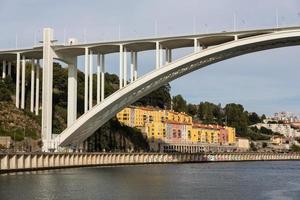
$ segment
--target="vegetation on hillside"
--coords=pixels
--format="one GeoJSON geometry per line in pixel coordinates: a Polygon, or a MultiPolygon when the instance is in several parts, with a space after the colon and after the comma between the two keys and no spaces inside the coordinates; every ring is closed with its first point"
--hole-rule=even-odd
{"type": "Polygon", "coordinates": [[[172,98],[173,104],[173,109],[178,112],[186,112],[190,115],[196,120],[198,120],[205,124],[215,124],[226,125],[231,126],[236,128],[237,136],[241,137],[245,137],[254,140],[264,140],[268,139],[273,135],[278,135],[278,133],[273,133],[271,130],[263,128],[259,130],[257,129],[249,128],[249,126],[262,122],[266,118],[265,115],[260,116],[254,112],[250,112],[246,111],[242,105],[233,103],[228,104],[223,107],[219,104],[217,105],[213,103],[207,102],[201,102],[198,104],[188,104],[181,95],[177,95],[172,98]]]}
{"type": "MultiPolygon", "coordinates": [[[[25,88],[25,110],[17,109],[14,102],[15,96],[15,70],[12,71],[12,78],[8,76],[0,81],[0,136],[10,136],[17,141],[23,140],[24,136],[34,139],[40,139],[41,115],[36,116],[29,111],[30,99],[30,93],[31,67],[30,63],[26,63],[25,88]]],[[[101,135],[101,143],[98,144],[98,149],[105,149],[109,151],[129,149],[140,150],[148,150],[148,145],[146,140],[139,130],[121,125],[116,119],[112,119],[99,129],[95,134],[101,135]]],[[[67,120],[67,100],[68,70],[57,63],[54,63],[53,68],[53,134],[59,134],[66,128],[67,120]]],[[[170,86],[166,85],[153,92],[137,101],[134,105],[141,105],[145,106],[149,105],[162,108],[169,108],[171,100],[170,91],[170,86]]],[[[77,101],[78,117],[84,113],[84,74],[78,70],[78,97],[77,101]]],[[[119,85],[119,80],[117,75],[106,73],[105,76],[105,96],[108,96],[118,89],[119,85]]],[[[96,104],[96,75],[94,75],[93,80],[94,84],[93,93],[94,104],[96,104]]],[[[42,93],[40,88],[40,103],[42,93]]],[[[40,79],[40,87],[42,84],[42,80],[40,79]]],[[[42,78],[41,70],[40,69],[40,77],[42,78]]]]}

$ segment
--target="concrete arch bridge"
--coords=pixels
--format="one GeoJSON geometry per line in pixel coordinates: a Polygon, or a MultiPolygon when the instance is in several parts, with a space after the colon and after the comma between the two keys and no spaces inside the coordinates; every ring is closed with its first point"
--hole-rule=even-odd
{"type": "Polygon", "coordinates": [[[42,83],[42,128],[43,152],[60,147],[77,147],[100,127],[125,107],[165,84],[180,77],[211,64],[242,55],[254,52],[276,48],[300,45],[300,27],[289,27],[285,28],[266,29],[231,32],[153,38],[106,42],[88,43],[80,44],[74,39],[69,40],[69,44],[57,45],[53,39],[53,29],[45,28],[43,32],[43,45],[38,47],[0,51],[0,59],[4,64],[2,76],[11,75],[12,62],[16,64],[16,108],[25,109],[25,59],[30,59],[34,64],[31,70],[31,92],[31,99],[30,110],[39,115],[38,93],[39,89],[38,81],[39,77],[33,75],[38,75],[38,66],[42,60],[43,79],[42,83]],[[52,136],[52,99],[53,59],[61,60],[68,64],[68,127],[57,137],[52,136]],[[105,55],[119,52],[119,90],[104,99],[104,87],[105,55]],[[85,113],[77,119],[77,56],[84,56],[85,89],[84,100],[85,113]],[[140,51],[155,50],[155,55],[156,64],[152,71],[138,78],[137,56],[140,51]],[[93,55],[97,55],[97,104],[93,106],[93,84],[92,80],[94,64],[93,55]],[[172,60],[172,49],[190,47],[194,49],[193,53],[176,60],[172,60]],[[130,75],[127,77],[127,56],[130,52],[130,75]]]}

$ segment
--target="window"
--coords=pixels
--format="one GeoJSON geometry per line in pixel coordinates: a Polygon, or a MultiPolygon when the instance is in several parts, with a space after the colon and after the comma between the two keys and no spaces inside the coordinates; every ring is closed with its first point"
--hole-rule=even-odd
{"type": "Polygon", "coordinates": [[[173,138],[176,138],[176,131],[177,130],[173,129],[173,138]]]}
{"type": "Polygon", "coordinates": [[[191,139],[191,132],[192,131],[188,130],[188,138],[191,139]]]}

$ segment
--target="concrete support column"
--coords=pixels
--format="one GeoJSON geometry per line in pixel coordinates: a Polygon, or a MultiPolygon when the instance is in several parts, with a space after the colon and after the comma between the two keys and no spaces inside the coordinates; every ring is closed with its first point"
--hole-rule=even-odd
{"type": "Polygon", "coordinates": [[[24,109],[25,107],[25,81],[26,65],[25,67],[26,63],[25,57],[23,54],[22,59],[22,72],[21,87],[21,109],[24,109]]]}
{"type": "Polygon", "coordinates": [[[93,53],[90,49],[89,60],[89,109],[92,109],[93,105],[93,53]]]}
{"type": "Polygon", "coordinates": [[[131,78],[130,76],[131,83],[137,79],[137,52],[131,51],[131,63],[130,68],[131,78]]]}
{"type": "Polygon", "coordinates": [[[89,51],[87,47],[85,49],[85,70],[84,68],[85,76],[85,86],[84,101],[84,111],[87,112],[88,110],[88,79],[89,73],[88,69],[89,65],[89,51]]]}
{"type": "Polygon", "coordinates": [[[97,104],[101,103],[100,102],[100,97],[101,93],[100,88],[100,81],[101,83],[100,78],[100,73],[101,69],[100,62],[100,55],[98,52],[97,57],[97,87],[96,85],[97,91],[97,99],[96,97],[97,101],[97,104]]]}
{"type": "Polygon", "coordinates": [[[97,104],[104,100],[104,93],[105,75],[105,58],[104,54],[97,54],[97,104]]]}
{"type": "Polygon", "coordinates": [[[68,127],[73,124],[77,117],[77,57],[74,57],[71,63],[69,63],[68,68],[68,106],[67,121],[67,125],[68,127]]]}
{"type": "Polygon", "coordinates": [[[2,77],[3,79],[6,78],[6,60],[3,60],[3,68],[2,77]]]}
{"type": "Polygon", "coordinates": [[[35,95],[35,115],[38,115],[39,113],[39,73],[40,65],[39,60],[37,60],[36,67],[36,86],[35,90],[36,88],[35,95]]]}
{"type": "Polygon", "coordinates": [[[160,43],[159,50],[159,61],[160,59],[159,63],[160,62],[159,66],[162,67],[163,65],[163,48],[161,44],[160,43]]]}
{"type": "Polygon", "coordinates": [[[34,90],[35,72],[35,62],[33,58],[31,61],[31,88],[30,95],[31,93],[30,107],[30,111],[33,112],[34,112],[34,95],[35,91],[34,90]]]}
{"type": "Polygon", "coordinates": [[[120,56],[119,60],[120,64],[119,65],[119,88],[120,90],[123,86],[123,69],[124,61],[123,50],[123,46],[121,43],[120,47],[120,51],[119,55],[120,53],[119,58],[120,56]]]}
{"type": "Polygon", "coordinates": [[[160,67],[160,44],[157,40],[156,45],[156,69],[159,69],[160,67]]]}
{"type": "Polygon", "coordinates": [[[123,64],[124,70],[123,69],[124,77],[123,75],[124,80],[124,85],[123,83],[124,87],[127,86],[127,50],[124,46],[124,66],[123,64]]]}
{"type": "Polygon", "coordinates": [[[17,53],[16,69],[16,107],[19,108],[20,104],[20,53],[17,53]]]}
{"type": "Polygon", "coordinates": [[[137,63],[137,52],[134,52],[134,62],[133,63],[134,67],[133,71],[134,69],[133,80],[136,81],[138,76],[137,69],[138,68],[137,63]]]}
{"type": "Polygon", "coordinates": [[[238,35],[234,35],[234,40],[237,41],[238,39],[238,35]]]}
{"type": "Polygon", "coordinates": [[[167,64],[172,62],[172,49],[166,49],[166,62],[167,64]]]}
{"type": "Polygon", "coordinates": [[[11,76],[11,62],[8,62],[8,76],[11,76]]]}
{"type": "Polygon", "coordinates": [[[134,80],[134,53],[136,52],[131,51],[130,56],[131,54],[131,57],[130,62],[131,60],[130,69],[130,82],[132,83],[134,80]]]}
{"type": "Polygon", "coordinates": [[[43,146],[42,150],[47,152],[51,148],[52,130],[52,100],[53,92],[52,94],[53,88],[53,60],[54,52],[51,46],[52,46],[53,36],[53,29],[49,28],[45,28],[43,32],[43,72],[42,105],[42,138],[43,146]]]}
{"type": "Polygon", "coordinates": [[[105,55],[103,54],[102,53],[100,57],[101,65],[101,101],[103,101],[105,97],[105,55]]]}
{"type": "Polygon", "coordinates": [[[200,50],[200,43],[198,39],[196,38],[194,38],[194,52],[199,52],[200,50]]]}

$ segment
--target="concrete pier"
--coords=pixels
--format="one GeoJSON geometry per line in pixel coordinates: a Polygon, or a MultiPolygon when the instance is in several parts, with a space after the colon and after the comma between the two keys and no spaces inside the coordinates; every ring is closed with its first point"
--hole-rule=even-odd
{"type": "Polygon", "coordinates": [[[40,170],[47,169],[68,168],[75,167],[94,166],[117,165],[147,164],[160,163],[181,163],[204,162],[221,162],[244,161],[264,161],[287,160],[300,160],[300,153],[280,153],[282,154],[274,153],[215,153],[201,154],[199,153],[195,154],[173,153],[17,153],[15,154],[0,154],[0,173],[4,173],[18,171],[40,170]]]}

